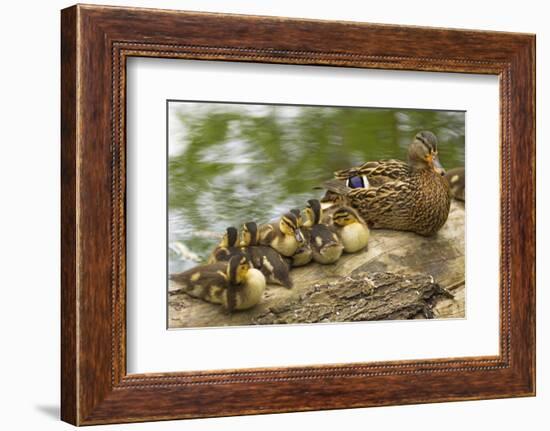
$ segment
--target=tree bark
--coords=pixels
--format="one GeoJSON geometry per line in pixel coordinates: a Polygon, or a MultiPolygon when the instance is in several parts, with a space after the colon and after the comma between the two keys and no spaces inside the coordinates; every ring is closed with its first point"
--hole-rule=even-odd
{"type": "Polygon", "coordinates": [[[432,310],[434,301],[442,296],[453,298],[452,294],[435,283],[431,276],[422,274],[410,275],[403,275],[385,272],[368,273],[362,272],[349,276],[343,277],[328,283],[317,283],[305,289],[298,299],[275,307],[270,307],[269,311],[254,318],[252,323],[257,324],[350,322],[358,321],[411,319],[421,315],[427,318],[435,317],[432,310]]]}

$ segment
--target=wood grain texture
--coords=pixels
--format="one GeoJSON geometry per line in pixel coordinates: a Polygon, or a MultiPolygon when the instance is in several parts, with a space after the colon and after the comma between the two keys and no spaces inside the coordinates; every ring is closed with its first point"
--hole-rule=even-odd
{"type": "Polygon", "coordinates": [[[62,420],[78,425],[89,424],[339,408],[534,395],[535,388],[535,190],[534,93],[535,39],[534,35],[334,22],[91,6],[76,6],[62,11],[62,403],[62,420]],[[127,375],[125,364],[125,66],[128,56],[141,56],[211,60],[495,74],[500,76],[501,102],[501,347],[499,357],[450,359],[261,369],[127,375]]]}
{"type": "Polygon", "coordinates": [[[62,257],[61,276],[62,289],[61,294],[61,311],[62,315],[61,328],[61,417],[65,420],[74,424],[77,420],[78,400],[76,377],[78,373],[77,352],[77,321],[76,270],[76,216],[77,212],[76,197],[76,92],[77,85],[76,78],[77,51],[76,46],[76,8],[71,8],[62,15],[61,28],[61,205],[61,253],[62,257]]]}

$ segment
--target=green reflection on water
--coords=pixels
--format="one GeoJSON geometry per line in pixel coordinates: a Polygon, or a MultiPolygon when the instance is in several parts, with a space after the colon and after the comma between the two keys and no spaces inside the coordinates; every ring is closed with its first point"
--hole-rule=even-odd
{"type": "MultiPolygon", "coordinates": [[[[179,242],[201,258],[205,258],[218,241],[214,234],[223,232],[227,226],[238,226],[247,221],[266,222],[293,208],[301,208],[308,199],[321,196],[322,191],[312,189],[331,177],[333,171],[362,163],[368,160],[391,158],[405,159],[407,146],[417,131],[430,129],[439,137],[439,159],[446,169],[464,165],[464,138],[465,112],[395,109],[314,107],[170,102],[169,125],[169,245],[179,242]]],[[[171,246],[169,262],[169,272],[181,271],[197,264],[175,253],[171,246]]]]}

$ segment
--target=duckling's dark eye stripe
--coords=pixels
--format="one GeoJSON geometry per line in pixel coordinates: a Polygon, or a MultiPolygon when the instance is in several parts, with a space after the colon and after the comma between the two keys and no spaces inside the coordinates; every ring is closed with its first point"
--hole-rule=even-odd
{"type": "Polygon", "coordinates": [[[283,219],[287,225],[294,229],[297,228],[298,224],[298,222],[297,218],[294,214],[290,213],[288,213],[283,216],[283,219]]]}
{"type": "Polygon", "coordinates": [[[337,212],[333,215],[333,219],[344,219],[348,217],[348,213],[343,211],[341,212],[337,212]]]}
{"type": "Polygon", "coordinates": [[[284,217],[283,218],[283,222],[292,229],[294,229],[296,225],[295,220],[291,219],[293,218],[286,216],[284,217]]]}

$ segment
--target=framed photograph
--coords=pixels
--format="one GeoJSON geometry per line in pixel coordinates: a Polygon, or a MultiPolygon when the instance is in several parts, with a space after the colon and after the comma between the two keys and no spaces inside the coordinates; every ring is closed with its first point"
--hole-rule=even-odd
{"type": "Polygon", "coordinates": [[[62,10],[62,287],[62,420],[81,425],[527,396],[535,395],[535,35],[493,32],[79,5],[62,10]]]}
{"type": "Polygon", "coordinates": [[[465,318],[464,212],[465,192],[465,111],[209,102],[167,101],[168,135],[168,325],[169,329],[219,326],[350,322],[407,319],[418,317],[465,318]],[[261,273],[257,296],[252,286],[235,290],[235,304],[228,303],[232,288],[223,288],[231,259],[244,254],[261,273]],[[424,151],[424,140],[432,139],[439,158],[454,166],[447,174],[441,163],[430,167],[423,161],[414,169],[414,148],[424,151]],[[346,177],[333,184],[327,180],[341,168],[346,177]],[[362,165],[366,157],[374,157],[360,173],[345,168],[362,165]],[[339,202],[346,197],[332,187],[348,187],[350,202],[339,202]],[[220,268],[225,275],[217,280],[220,268]]]}

